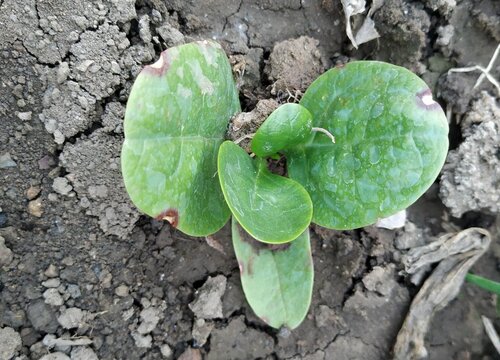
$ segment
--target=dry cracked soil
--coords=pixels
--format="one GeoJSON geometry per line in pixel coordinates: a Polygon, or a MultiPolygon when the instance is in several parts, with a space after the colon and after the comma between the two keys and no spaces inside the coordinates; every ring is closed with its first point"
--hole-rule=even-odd
{"type": "MultiPolygon", "coordinates": [[[[500,40],[500,3],[495,0],[386,0],[373,16],[380,37],[355,49],[345,35],[345,21],[340,0],[187,0],[0,0],[0,359],[38,359],[309,359],[389,359],[397,334],[426,273],[414,277],[404,276],[401,258],[409,248],[428,243],[447,230],[479,226],[489,229],[494,237],[490,248],[472,271],[499,281],[500,115],[497,90],[487,81],[473,89],[479,72],[447,73],[450,68],[477,65],[486,66],[500,40]],[[377,59],[408,67],[426,80],[450,117],[450,153],[439,180],[409,211],[405,228],[390,230],[373,227],[341,232],[312,227],[312,244],[316,277],[311,308],[303,324],[294,331],[271,329],[253,314],[244,298],[227,227],[209,239],[188,238],[166,224],[141,215],[128,200],[121,178],[120,159],[125,104],[134,78],[145,64],[152,63],[164,48],[207,37],[219,41],[231,59],[245,113],[298,99],[312,79],[329,67],[354,59],[377,59]]],[[[499,328],[495,296],[465,283],[456,299],[434,317],[426,338],[429,359],[493,359],[498,357],[481,324],[481,315],[489,316],[499,328]]],[[[492,65],[491,74],[498,79],[500,64],[492,65]]]]}

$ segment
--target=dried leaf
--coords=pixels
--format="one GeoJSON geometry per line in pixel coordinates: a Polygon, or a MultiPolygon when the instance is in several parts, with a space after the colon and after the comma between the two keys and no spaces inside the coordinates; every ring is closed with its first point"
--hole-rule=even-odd
{"type": "Polygon", "coordinates": [[[373,13],[383,6],[385,0],[374,0],[370,9],[362,25],[357,32],[355,36],[353,36],[352,29],[350,21],[350,17],[364,12],[366,3],[365,0],[341,0],[346,18],[346,34],[355,48],[362,44],[377,38],[380,36],[375,27],[375,23],[372,18],[373,13]]]}
{"type": "Polygon", "coordinates": [[[356,34],[355,38],[355,42],[359,45],[370,41],[380,37],[380,36],[376,29],[375,28],[375,23],[370,17],[366,17],[361,27],[356,34]]]}
{"type": "Polygon", "coordinates": [[[500,354],[500,339],[495,329],[491,320],[485,316],[482,316],[482,319],[485,330],[487,334],[494,346],[498,353],[500,354]]]}
{"type": "Polygon", "coordinates": [[[222,245],[218,240],[211,235],[205,237],[206,243],[211,247],[225,255],[226,255],[226,253],[223,246],[222,245]]]}
{"type": "Polygon", "coordinates": [[[423,285],[413,301],[404,323],[398,335],[394,349],[394,359],[403,360],[421,359],[427,357],[427,351],[425,347],[424,340],[426,334],[434,313],[442,309],[452,300],[456,297],[467,273],[472,266],[484,253],[488,249],[491,239],[489,232],[480,228],[469,228],[457,234],[448,234],[443,236],[436,242],[413,249],[404,257],[403,262],[408,273],[414,273],[423,266],[440,261],[438,265],[423,285]]]}
{"type": "Polygon", "coordinates": [[[350,18],[355,15],[359,14],[365,11],[366,0],[341,0],[345,15],[346,27],[346,33],[351,42],[355,48],[358,48],[358,44],[357,44],[354,36],[353,36],[350,18]]]}

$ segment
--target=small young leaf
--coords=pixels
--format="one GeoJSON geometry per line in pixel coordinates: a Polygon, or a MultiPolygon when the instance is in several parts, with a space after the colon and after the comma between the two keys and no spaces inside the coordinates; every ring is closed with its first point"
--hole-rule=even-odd
{"type": "Polygon", "coordinates": [[[310,141],[289,150],[287,154],[288,175],[299,182],[309,191],[314,207],[313,222],[328,228],[339,229],[350,229],[366,226],[408,207],[426,191],[436,178],[445,160],[448,147],[448,125],[446,117],[439,104],[432,99],[431,91],[423,81],[411,72],[401,67],[376,61],[360,61],[349,63],[342,67],[331,69],[311,84],[300,103],[309,110],[313,117],[313,126],[325,129],[336,136],[336,144],[317,132],[310,141]]]}
{"type": "Polygon", "coordinates": [[[239,222],[252,236],[260,241],[268,243],[284,243],[294,240],[309,226],[312,215],[312,204],[308,193],[300,184],[293,180],[273,174],[267,168],[267,163],[265,159],[259,158],[254,161],[242,148],[230,141],[226,141],[220,147],[218,159],[218,170],[219,178],[224,195],[233,215],[239,222]]]}
{"type": "Polygon", "coordinates": [[[252,151],[258,156],[263,157],[272,155],[286,148],[292,147],[306,140],[311,135],[312,121],[312,117],[310,112],[302,106],[298,104],[289,103],[280,106],[268,117],[255,134],[251,143],[252,151]]]}
{"type": "Polygon", "coordinates": [[[124,127],[125,137],[121,156],[123,176],[126,188],[134,204],[141,210],[152,217],[168,220],[182,232],[195,236],[206,236],[218,230],[228,221],[230,213],[224,200],[216,174],[218,149],[224,138],[227,126],[231,117],[240,110],[239,99],[228,60],[220,45],[214,42],[203,41],[171,48],[162,53],[158,62],[143,69],[133,85],[127,105],[124,127]]]}
{"type": "Polygon", "coordinates": [[[240,269],[242,286],[248,302],[257,316],[272,327],[277,328],[284,326],[293,329],[300,325],[307,313],[311,302],[314,275],[309,236],[309,230],[304,231],[299,237],[290,243],[279,245],[269,245],[260,243],[251,237],[238,223],[233,216],[232,227],[232,234],[233,244],[240,269]]]}

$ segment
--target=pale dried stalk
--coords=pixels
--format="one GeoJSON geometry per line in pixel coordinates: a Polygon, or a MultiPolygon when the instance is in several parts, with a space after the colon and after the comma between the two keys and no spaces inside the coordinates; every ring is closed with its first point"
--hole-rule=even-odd
{"type": "Polygon", "coordinates": [[[494,346],[498,353],[500,354],[500,339],[495,329],[491,320],[485,316],[482,316],[482,319],[485,330],[487,334],[494,346]]]}

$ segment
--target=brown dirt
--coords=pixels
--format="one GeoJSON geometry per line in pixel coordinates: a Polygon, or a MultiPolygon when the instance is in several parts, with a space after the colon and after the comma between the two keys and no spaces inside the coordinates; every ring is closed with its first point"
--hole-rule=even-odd
{"type": "MultiPolygon", "coordinates": [[[[115,0],[74,1],[70,0],[0,0],[0,329],[11,328],[21,337],[21,345],[10,348],[19,359],[38,359],[52,351],[78,359],[151,359],[170,358],[195,359],[387,359],[412,298],[421,283],[399,274],[401,254],[409,247],[428,242],[451,225],[459,227],[484,226],[495,234],[491,251],[473,268],[476,273],[499,280],[498,181],[482,188],[480,175],[467,183],[472,159],[483,159],[482,167],[495,170],[484,156],[498,156],[498,117],[471,120],[464,129],[459,120],[475,118],[474,100],[486,97],[480,91],[498,95],[488,82],[473,90],[478,73],[446,75],[447,68],[475,64],[486,66],[498,42],[500,6],[496,0],[433,1],[388,0],[373,17],[381,37],[354,50],[346,37],[340,1],[310,0],[249,1],[115,0]],[[129,201],[122,184],[119,166],[123,111],[134,77],[144,65],[153,61],[165,47],[207,37],[221,42],[234,64],[244,110],[251,111],[259,100],[293,101],[315,75],[326,67],[352,59],[377,59],[411,68],[429,82],[443,106],[452,109],[451,141],[453,152],[445,171],[446,191],[438,183],[408,211],[410,223],[403,229],[392,231],[369,227],[343,233],[312,227],[312,246],[315,265],[315,282],[312,306],[304,323],[293,332],[272,330],[253,314],[242,293],[237,266],[227,226],[212,238],[225,252],[210,247],[204,239],[189,238],[162,222],[142,216],[129,201]],[[223,317],[199,322],[189,307],[208,278],[221,275],[227,279],[221,300],[223,317]],[[45,347],[50,336],[72,338],[83,336],[93,341],[90,345],[45,347]],[[82,310],[77,327],[68,327],[62,317],[70,307],[82,310]],[[440,196],[460,198],[462,191],[479,200],[472,204],[447,198],[441,202],[440,196]],[[484,149],[488,153],[471,154],[472,149],[484,149]],[[293,60],[307,61],[298,67],[293,60]]],[[[494,296],[466,283],[457,299],[435,317],[427,338],[430,359],[489,359],[497,356],[482,327],[480,315],[487,315],[498,325],[494,296]]],[[[0,349],[11,347],[0,339],[0,349]]]]}

